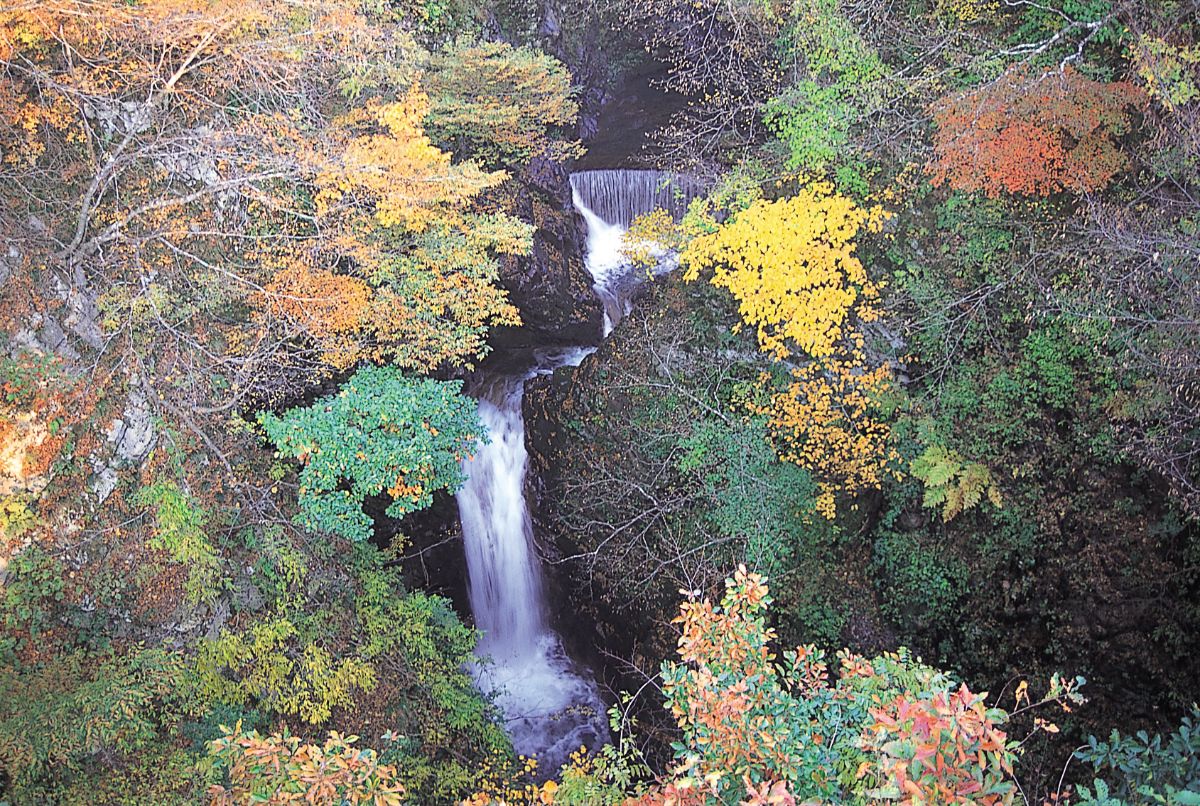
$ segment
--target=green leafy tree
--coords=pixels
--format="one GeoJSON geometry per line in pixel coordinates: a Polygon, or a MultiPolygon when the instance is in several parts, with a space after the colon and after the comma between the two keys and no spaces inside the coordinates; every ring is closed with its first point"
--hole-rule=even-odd
{"type": "Polygon", "coordinates": [[[328,531],[356,541],[369,537],[371,522],[361,506],[365,497],[386,493],[393,499],[386,512],[395,518],[430,505],[435,490],[456,490],[463,480],[461,464],[483,434],[473,402],[461,394],[461,383],[412,378],[393,368],[368,366],[357,371],[338,392],[307,407],[289,409],[282,417],[263,412],[258,418],[281,455],[301,461],[298,523],[308,528],[328,531]]]}
{"type": "Polygon", "coordinates": [[[159,743],[164,726],[172,725],[193,708],[183,655],[159,649],[137,649],[124,655],[71,653],[44,664],[0,664],[0,768],[9,778],[10,792],[16,803],[61,802],[49,793],[58,785],[82,773],[88,760],[99,756],[133,754],[159,743]]]}
{"type": "Polygon", "coordinates": [[[32,640],[53,627],[57,610],[65,596],[64,568],[60,560],[50,554],[39,544],[33,543],[11,558],[6,569],[5,584],[0,590],[0,623],[5,627],[26,632],[32,640]]]}
{"type": "MultiPolygon", "coordinates": [[[[817,172],[839,166],[852,151],[852,131],[882,99],[886,67],[874,49],[867,43],[841,11],[836,0],[803,0],[795,4],[785,40],[803,71],[799,78],[764,106],[764,118],[769,128],[789,148],[788,167],[817,172]]],[[[839,175],[847,178],[851,175],[843,172],[839,175]]]]}
{"type": "Polygon", "coordinates": [[[159,481],[141,489],[135,497],[135,503],[152,508],[155,512],[156,528],[149,542],[152,547],[167,552],[173,561],[186,567],[188,574],[185,590],[189,603],[211,602],[216,597],[221,567],[220,555],[204,533],[210,514],[174,483],[169,481],[159,481]]]}
{"type": "Polygon", "coordinates": [[[1081,804],[1169,804],[1173,806],[1193,806],[1200,803],[1200,709],[1194,706],[1190,714],[1183,718],[1177,730],[1169,734],[1150,735],[1144,730],[1128,735],[1114,729],[1106,741],[1090,736],[1087,745],[1076,752],[1076,758],[1090,764],[1098,778],[1093,785],[1094,793],[1086,789],[1082,790],[1081,804]]]}

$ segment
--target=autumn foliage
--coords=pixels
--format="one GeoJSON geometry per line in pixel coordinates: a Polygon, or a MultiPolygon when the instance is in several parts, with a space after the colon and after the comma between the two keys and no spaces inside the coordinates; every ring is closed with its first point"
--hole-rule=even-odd
{"type": "Polygon", "coordinates": [[[320,350],[321,360],[338,369],[349,367],[361,356],[360,337],[369,319],[371,290],[365,282],[357,278],[338,274],[298,262],[283,268],[264,289],[265,293],[254,301],[260,304],[277,306],[277,314],[295,322],[312,336],[320,350]]]}
{"type": "Polygon", "coordinates": [[[896,476],[900,457],[892,444],[890,424],[876,413],[878,398],[892,386],[892,373],[887,364],[868,369],[856,360],[828,360],[793,371],[790,384],[783,390],[773,394],[769,405],[750,405],[754,412],[768,416],[780,458],[809,469],[819,481],[820,492],[816,502],[817,511],[831,520],[836,513],[836,494],[878,489],[887,476],[896,476]]]}
{"type": "Polygon", "coordinates": [[[761,349],[783,359],[797,348],[815,358],[829,356],[847,330],[847,320],[853,312],[865,320],[875,316],[872,305],[878,296],[878,287],[868,280],[863,265],[855,255],[854,240],[860,229],[878,232],[885,217],[881,208],[862,209],[849,198],[834,192],[830,183],[814,182],[792,197],[773,201],[758,200],[715,231],[690,240],[681,257],[687,268],[686,279],[695,280],[703,270],[712,269],[711,284],[728,289],[738,302],[740,315],[747,324],[756,328],[761,349]]]}
{"type": "Polygon", "coordinates": [[[1013,755],[1008,746],[1006,734],[996,724],[1004,715],[987,707],[983,695],[972,693],[964,683],[955,690],[902,694],[871,712],[875,720],[868,746],[876,748],[881,756],[880,767],[907,802],[956,804],[973,803],[998,805],[1012,803],[1013,787],[1007,779],[1011,775],[1013,755]]]}
{"type": "Polygon", "coordinates": [[[208,792],[211,806],[233,806],[246,803],[282,804],[302,802],[322,806],[341,804],[370,804],[374,806],[400,806],[404,801],[405,790],[399,782],[396,767],[380,763],[375,750],[354,747],[359,737],[331,733],[323,744],[302,744],[299,738],[277,733],[264,737],[256,731],[243,731],[240,723],[209,745],[216,767],[224,772],[228,780],[226,784],[213,785],[208,792]]]}
{"type": "Polygon", "coordinates": [[[430,370],[446,363],[469,363],[486,353],[485,337],[490,325],[518,325],[520,316],[499,287],[496,254],[521,254],[529,248],[529,226],[501,212],[483,214],[472,209],[477,196],[508,179],[504,171],[485,171],[473,162],[453,162],[450,154],[437,148],[423,131],[422,120],[429,112],[429,98],[414,84],[401,97],[387,103],[371,101],[334,119],[330,147],[308,152],[309,178],[315,186],[315,217],[323,233],[303,250],[292,247],[260,255],[264,268],[280,267],[273,280],[251,298],[260,322],[283,321],[317,347],[322,362],[341,370],[361,360],[387,360],[404,367],[430,370]]]}
{"type": "MultiPolygon", "coordinates": [[[[222,349],[206,372],[196,367],[194,396],[255,393],[267,398],[365,360],[386,361],[421,371],[473,363],[486,354],[488,329],[521,321],[499,283],[500,259],[529,252],[532,228],[511,214],[511,202],[493,195],[523,160],[552,144],[546,127],[566,123],[576,114],[567,72],[554,58],[525,49],[458,41],[442,55],[423,50],[395,16],[343,1],[212,3],[188,0],[91,4],[54,0],[0,11],[0,155],[8,181],[0,191],[0,226],[24,272],[46,264],[72,276],[71,293],[96,299],[104,318],[82,336],[96,347],[103,336],[133,336],[152,364],[172,359],[177,345],[217,342],[222,349]],[[432,126],[442,135],[466,121],[476,126],[453,154],[425,133],[432,126]],[[504,146],[499,156],[485,148],[484,133],[504,146]],[[30,204],[59,192],[62,203],[30,204]],[[249,306],[250,316],[227,315],[249,306]]],[[[207,353],[184,347],[192,363],[207,353]]]]}
{"type": "Polygon", "coordinates": [[[934,159],[928,167],[934,185],[947,185],[954,190],[982,192],[992,198],[1003,192],[1043,197],[1063,190],[1079,193],[1102,190],[1127,163],[1117,140],[1131,128],[1131,112],[1145,106],[1144,92],[1128,82],[1094,82],[1068,67],[1061,73],[1032,77],[1023,69],[1013,69],[996,81],[965,93],[943,98],[934,108],[934,159]]]}
{"type": "Polygon", "coordinates": [[[863,208],[825,182],[810,182],[793,196],[773,201],[755,200],[729,220],[689,240],[682,254],[688,280],[696,280],[702,271],[711,270],[711,284],[728,289],[737,301],[742,321],[755,328],[760,348],[780,361],[807,356],[812,362],[790,370],[791,381],[776,390],[768,373],[761,377],[766,402],[749,401],[750,411],[767,416],[780,458],[810,470],[820,489],[815,508],[826,518],[835,518],[837,495],[878,488],[900,458],[890,443],[891,427],[875,414],[877,398],[890,387],[892,373],[887,364],[868,365],[862,326],[879,319],[880,284],[872,281],[856,253],[859,231],[880,232],[888,214],[879,206],[863,208]]]}
{"type": "Polygon", "coordinates": [[[45,477],[70,434],[70,427],[84,417],[95,404],[86,387],[70,383],[57,361],[26,356],[14,361],[0,360],[0,497],[45,486],[45,477]]]}
{"type": "Polygon", "coordinates": [[[766,618],[771,601],[765,578],[742,567],[726,583],[726,592],[719,606],[707,600],[684,602],[679,618],[678,661],[663,664],[664,693],[684,738],[675,748],[680,767],[656,789],[631,803],[647,806],[719,803],[764,804],[897,802],[903,804],[1011,804],[1015,789],[1010,780],[1013,755],[1000,725],[1008,718],[1002,710],[987,708],[983,698],[902,652],[869,659],[845,651],[838,654],[838,673],[831,675],[822,652],[810,646],[777,654],[766,618]]]}
{"type": "MultiPolygon", "coordinates": [[[[571,97],[571,76],[554,58],[526,48],[514,48],[502,42],[474,42],[468,39],[461,39],[449,45],[432,59],[425,85],[432,102],[426,126],[440,141],[445,140],[456,152],[466,145],[480,158],[490,162],[527,159],[547,151],[552,144],[545,125],[565,126],[575,119],[579,109],[571,97]]],[[[576,147],[568,145],[565,153],[573,153],[576,147]]]]}

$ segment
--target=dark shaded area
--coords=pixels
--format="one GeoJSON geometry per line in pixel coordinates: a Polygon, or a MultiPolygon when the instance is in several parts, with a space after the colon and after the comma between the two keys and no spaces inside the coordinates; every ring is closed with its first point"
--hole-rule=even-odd
{"type": "Polygon", "coordinates": [[[621,74],[603,97],[598,110],[581,123],[581,136],[589,152],[576,164],[576,171],[624,167],[645,167],[653,165],[654,132],[666,126],[672,117],[687,106],[687,98],[663,88],[667,73],[666,65],[646,58],[621,74]]]}

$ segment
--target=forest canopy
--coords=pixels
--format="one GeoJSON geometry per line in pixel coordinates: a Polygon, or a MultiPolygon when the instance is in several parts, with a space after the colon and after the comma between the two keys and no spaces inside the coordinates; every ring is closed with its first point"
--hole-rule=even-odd
{"type": "MultiPolygon", "coordinates": [[[[0,13],[0,804],[626,804],[1095,804],[1200,804],[1200,10],[1190,0],[545,0],[12,0],[0,13]],[[552,714],[511,714],[481,622],[455,496],[467,481],[489,483],[521,545],[529,612],[547,623],[529,652],[598,691],[552,714]],[[529,758],[517,752],[517,730],[581,720],[594,726],[584,747],[529,758]],[[581,190],[591,176],[633,220],[601,221],[581,190]],[[507,488],[473,458],[492,448],[520,470],[507,488]]],[[[545,686],[545,676],[520,667],[508,686],[545,686]]]]}

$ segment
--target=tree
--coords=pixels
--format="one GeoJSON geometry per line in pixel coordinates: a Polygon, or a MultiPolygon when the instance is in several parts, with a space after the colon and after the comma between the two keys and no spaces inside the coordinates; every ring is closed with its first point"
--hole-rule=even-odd
{"type": "Polygon", "coordinates": [[[1116,140],[1131,130],[1131,113],[1145,106],[1145,93],[1128,82],[1103,83],[1087,79],[1068,66],[1060,73],[1031,77],[1025,69],[1015,68],[983,87],[942,99],[934,108],[934,158],[928,168],[934,185],[945,184],[956,190],[982,192],[992,198],[1004,192],[1043,197],[1064,190],[1080,193],[1102,190],[1128,162],[1116,140]]]}
{"type": "Polygon", "coordinates": [[[353,691],[371,691],[378,681],[374,666],[357,658],[335,658],[329,650],[300,634],[296,625],[287,616],[263,620],[242,632],[226,630],[216,639],[202,641],[196,662],[197,677],[204,697],[209,702],[238,707],[257,705],[281,715],[298,717],[309,724],[322,724],[330,718],[334,708],[353,706],[353,691]]]}
{"type": "Polygon", "coordinates": [[[852,313],[864,322],[878,316],[874,306],[880,288],[868,279],[863,265],[855,255],[854,239],[861,228],[878,233],[886,216],[881,207],[862,209],[848,198],[834,192],[829,182],[815,182],[804,187],[793,197],[772,201],[758,200],[713,231],[689,240],[680,257],[686,266],[685,280],[696,280],[702,271],[712,270],[711,284],[725,288],[738,300],[741,318],[756,330],[762,349],[780,359],[789,356],[796,347],[815,359],[832,355],[838,342],[849,333],[849,318],[852,313]]]}
{"type": "Polygon", "coordinates": [[[552,143],[546,132],[548,126],[567,126],[576,119],[578,107],[571,97],[571,75],[559,61],[550,56],[526,47],[515,48],[502,42],[475,42],[461,37],[432,57],[423,84],[431,100],[425,124],[432,137],[458,152],[465,150],[486,162],[504,164],[522,163],[550,148],[552,143]]]}
{"type": "Polygon", "coordinates": [[[923,505],[927,507],[941,507],[942,520],[949,521],[957,515],[979,504],[986,497],[996,508],[1002,505],[1001,494],[988,467],[980,462],[968,462],[956,451],[948,449],[943,445],[935,443],[931,445],[912,463],[911,470],[913,476],[921,480],[925,486],[923,505]]]}
{"type": "Polygon", "coordinates": [[[369,537],[371,521],[361,507],[365,497],[387,493],[392,499],[385,512],[395,518],[429,505],[436,490],[455,490],[464,481],[460,465],[484,435],[472,401],[460,394],[462,383],[410,378],[394,368],[366,366],[353,375],[336,395],[324,398],[307,407],[290,409],[281,416],[262,412],[258,419],[282,456],[299,460],[299,522],[307,528],[332,532],[356,541],[369,537]]]}
{"type": "Polygon", "coordinates": [[[792,372],[790,382],[782,390],[772,393],[768,405],[749,402],[750,411],[767,416],[779,456],[812,472],[820,487],[815,508],[831,521],[837,513],[836,498],[838,494],[853,494],[870,489],[879,489],[885,477],[899,478],[899,454],[893,446],[891,425],[879,415],[879,400],[893,385],[892,372],[886,364],[869,370],[861,361],[832,359],[813,363],[792,372]]]}
{"type": "Polygon", "coordinates": [[[497,254],[522,254],[530,248],[531,227],[502,212],[481,213],[470,209],[476,197],[506,180],[507,173],[485,171],[473,162],[452,163],[451,155],[433,145],[420,126],[429,109],[429,97],[415,86],[392,102],[371,101],[334,119],[329,147],[311,155],[315,195],[313,213],[322,235],[302,240],[303,246],[264,251],[259,257],[264,268],[275,271],[274,277],[250,298],[262,328],[281,321],[317,346],[323,361],[340,370],[367,358],[427,372],[446,364],[469,363],[487,353],[485,338],[490,325],[519,325],[519,316],[500,287],[497,254]]]}
{"type": "Polygon", "coordinates": [[[780,3],[745,0],[629,0],[621,6],[626,15],[621,24],[642,32],[647,52],[653,52],[668,65],[665,87],[691,100],[659,135],[670,157],[678,164],[701,165],[722,159],[728,151],[752,143],[763,131],[760,103],[780,90],[785,74],[775,57],[781,26],[780,3]]]}
{"type": "Polygon", "coordinates": [[[791,23],[788,28],[789,43],[796,51],[803,72],[781,93],[770,100],[764,107],[764,118],[768,127],[789,148],[788,168],[810,172],[822,172],[849,161],[855,152],[851,139],[851,132],[882,100],[886,67],[877,53],[855,29],[834,0],[803,0],[793,5],[791,23]]]}
{"type": "Polygon", "coordinates": [[[1200,716],[1200,708],[1193,706],[1189,714],[1183,717],[1177,729],[1170,733],[1151,735],[1144,731],[1129,735],[1113,729],[1106,741],[1089,735],[1086,745],[1075,752],[1074,757],[1090,765],[1094,774],[1101,777],[1093,783],[1095,799],[1087,789],[1081,789],[1082,804],[1165,804],[1183,806],[1200,800],[1200,716]]]}
{"type": "Polygon", "coordinates": [[[15,802],[43,802],[47,792],[82,771],[90,760],[102,754],[133,754],[157,744],[161,730],[195,711],[183,655],[156,648],[135,647],[125,654],[72,652],[43,664],[13,663],[11,654],[0,665],[0,682],[6,695],[0,699],[0,767],[7,776],[15,802]]]}
{"type": "Polygon", "coordinates": [[[64,448],[71,440],[74,429],[94,411],[97,401],[95,390],[73,380],[64,369],[62,361],[36,352],[20,350],[12,358],[0,357],[0,495],[5,498],[40,493],[52,479],[55,464],[64,448]]]}
{"type": "MultiPolygon", "coordinates": [[[[890,386],[891,370],[886,364],[868,368],[860,325],[878,319],[879,285],[871,281],[857,256],[855,239],[861,228],[878,233],[886,216],[881,207],[861,208],[826,182],[813,182],[794,196],[773,201],[755,200],[720,226],[710,219],[707,230],[688,240],[680,256],[687,267],[684,280],[695,281],[703,270],[712,269],[711,284],[728,289],[738,301],[741,320],[755,328],[760,348],[781,362],[799,353],[815,360],[790,372],[791,382],[774,391],[770,372],[759,375],[769,403],[749,398],[747,407],[755,414],[766,415],[781,458],[812,471],[821,489],[816,508],[830,520],[836,515],[835,494],[879,487],[885,472],[900,458],[889,444],[890,426],[876,415],[878,398],[890,386]]],[[[702,227],[705,222],[694,223],[685,218],[684,226],[702,227]]]]}
{"type": "MultiPolygon", "coordinates": [[[[508,177],[437,149],[421,129],[431,105],[419,82],[428,55],[404,30],[405,20],[343,0],[263,1],[220,5],[164,0],[88,3],[26,3],[0,13],[0,136],[3,206],[0,227],[12,249],[6,255],[5,320],[18,329],[39,312],[46,342],[64,354],[119,349],[156,390],[155,406],[185,412],[199,430],[196,414],[227,410],[250,399],[279,401],[362,358],[386,359],[420,370],[475,361],[485,353],[488,327],[520,321],[498,284],[498,256],[527,252],[531,229],[480,197],[508,177]],[[175,380],[161,389],[158,376],[175,380]]],[[[531,114],[528,132],[548,124],[531,114]]]]}
{"type": "Polygon", "coordinates": [[[161,480],[138,490],[134,503],[153,509],[155,517],[155,531],[148,544],[153,548],[165,551],[173,561],[187,569],[186,598],[190,604],[211,603],[215,600],[220,579],[221,557],[204,531],[210,515],[176,484],[168,481],[161,480]]]}
{"type": "MultiPolygon", "coordinates": [[[[680,765],[673,778],[636,804],[675,804],[680,790],[694,803],[719,803],[744,794],[743,803],[862,803],[892,800],[902,803],[1009,804],[1016,792],[1010,776],[1015,755],[1002,726],[1009,716],[948,676],[913,659],[905,650],[869,660],[846,651],[838,653],[838,673],[831,677],[823,653],[810,646],[784,651],[780,661],[771,645],[775,637],[765,620],[771,601],[765,579],[741,566],[727,584],[721,604],[692,600],[681,605],[678,662],[663,662],[663,693],[684,737],[674,748],[680,765]]],[[[1080,701],[1074,685],[1053,681],[1049,693],[1037,705],[1080,701]]]]}

